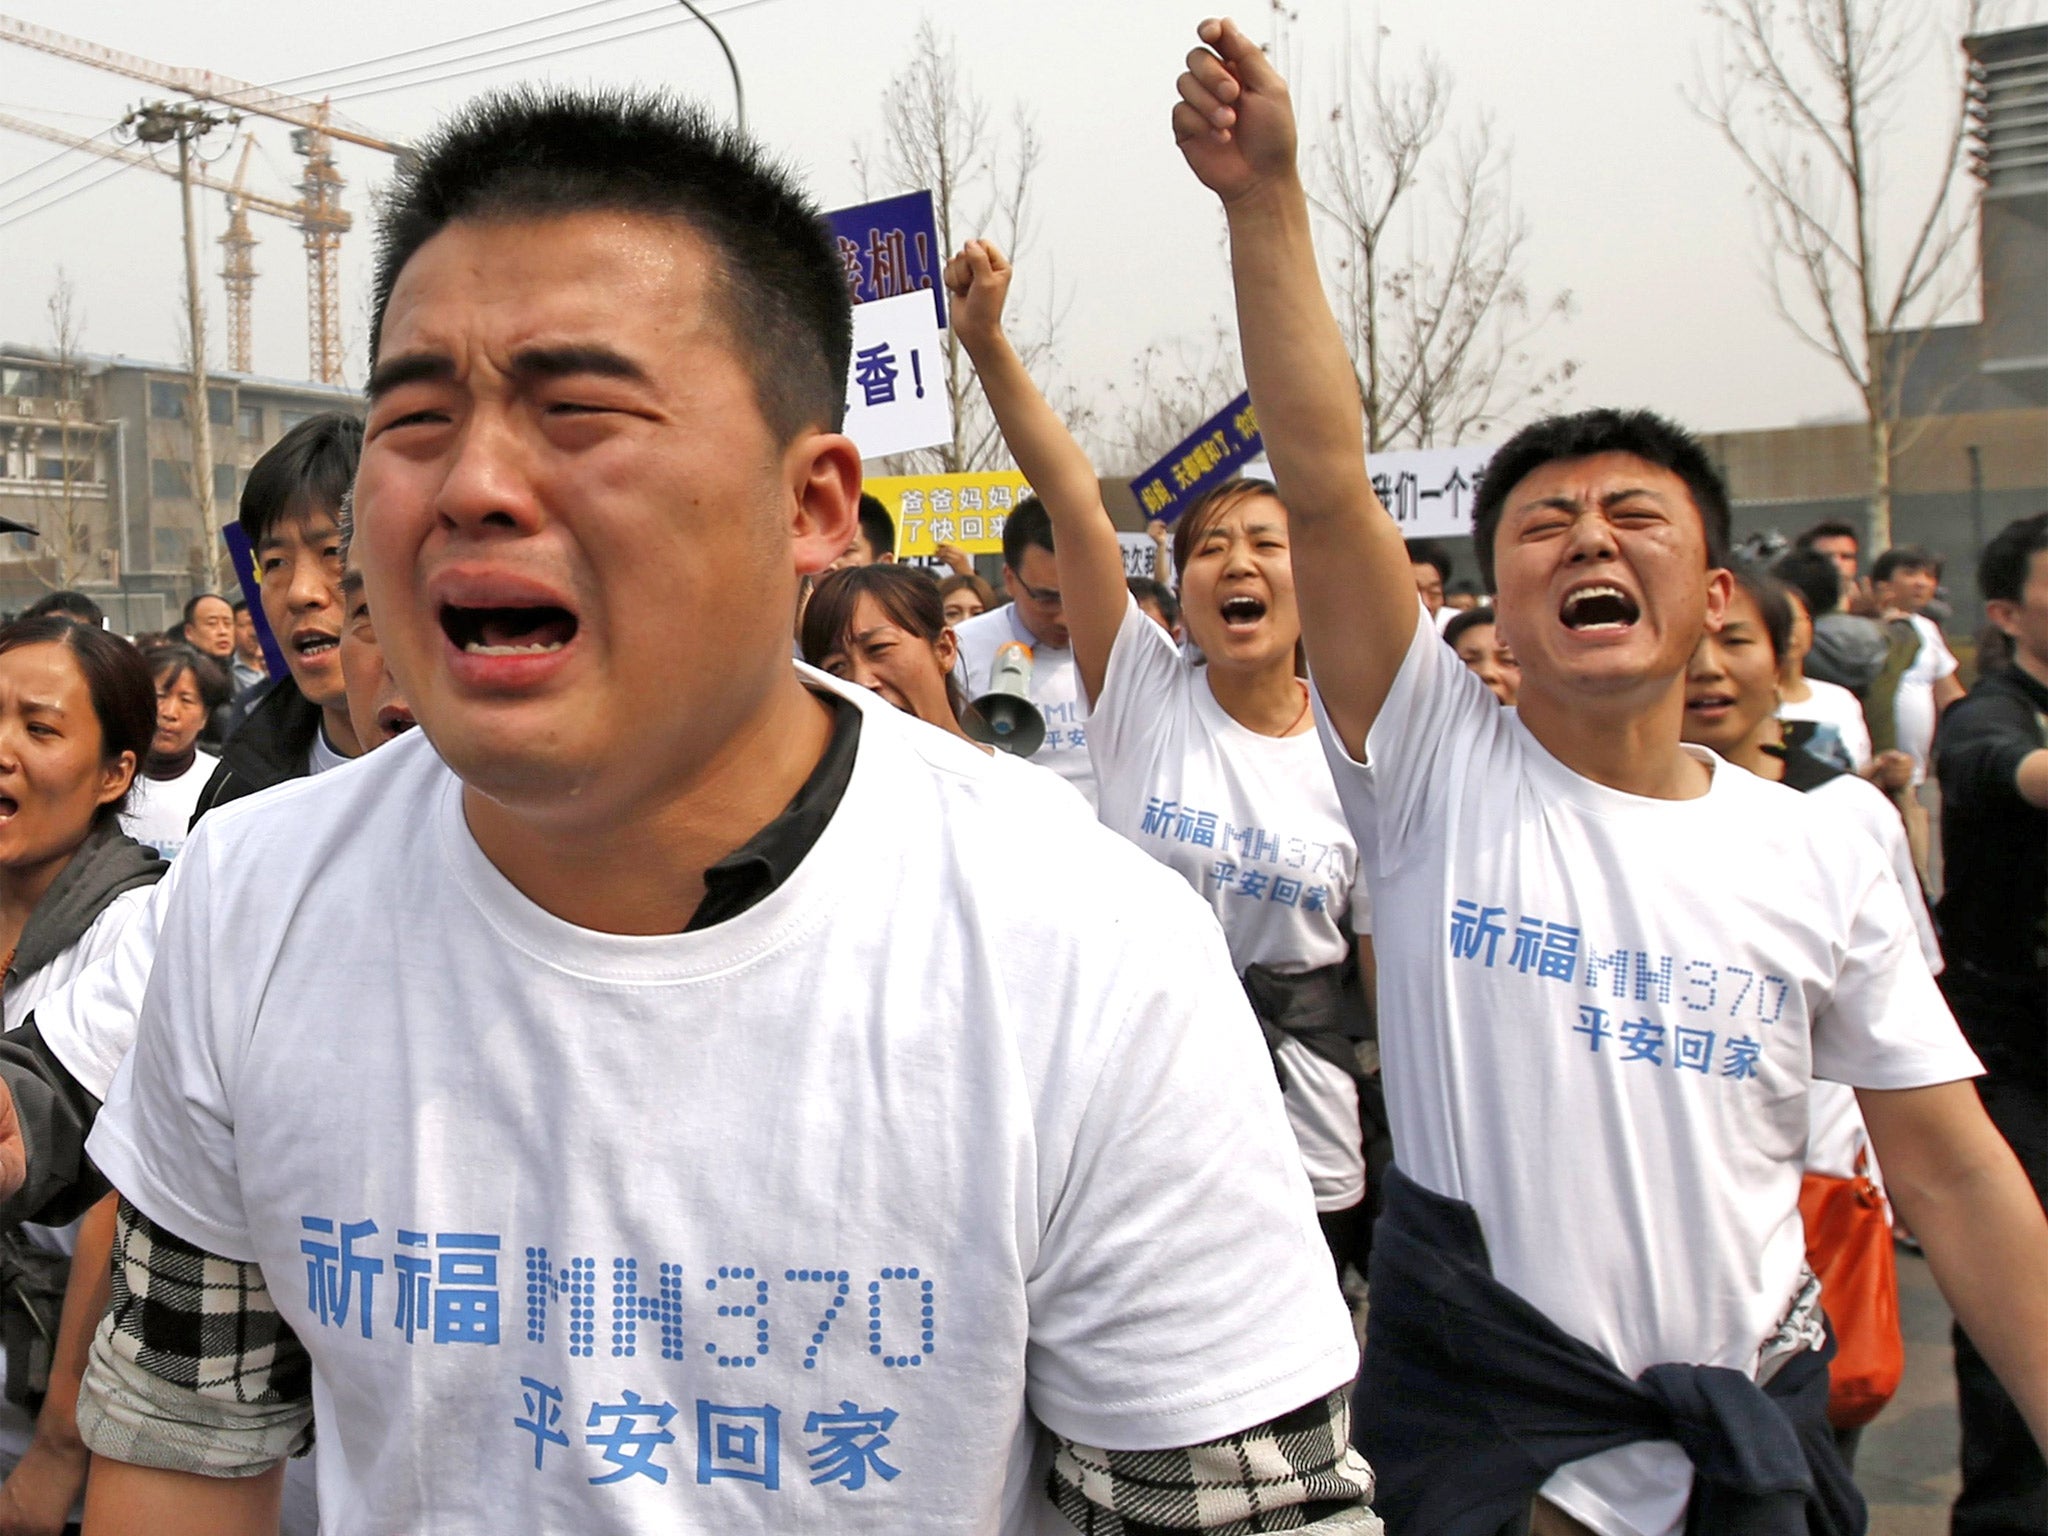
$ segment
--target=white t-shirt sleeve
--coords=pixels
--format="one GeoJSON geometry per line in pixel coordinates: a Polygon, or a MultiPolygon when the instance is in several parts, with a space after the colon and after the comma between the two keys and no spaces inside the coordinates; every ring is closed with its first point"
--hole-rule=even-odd
{"type": "Polygon", "coordinates": [[[1112,645],[1101,694],[1088,717],[1089,754],[1099,763],[1114,764],[1132,752],[1148,749],[1159,714],[1183,682],[1186,665],[1170,636],[1127,596],[1126,610],[1112,645]]]}
{"type": "Polygon", "coordinates": [[[1874,845],[1843,851],[1861,874],[1849,911],[1848,934],[1832,991],[1816,1014],[1813,1026],[1813,1075],[1854,1087],[1886,1090],[1915,1088],[1974,1078],[1984,1070],[1964,1040],[1916,940],[1903,888],[1874,845]]]}
{"type": "Polygon", "coordinates": [[[88,1092],[105,1099],[118,1066],[131,1049],[168,899],[184,866],[175,860],[169,873],[148,891],[145,906],[120,930],[117,942],[73,981],[40,1002],[36,1009],[37,1030],[54,1055],[88,1092]]]}
{"type": "Polygon", "coordinates": [[[1120,1028],[1085,1099],[1077,1100],[1071,1159],[1056,1190],[1027,1286],[1031,1320],[1026,1375],[1032,1411],[1055,1433],[1084,1444],[1121,1451],[1194,1445],[1261,1424],[1342,1386],[1356,1374],[1357,1349],[1266,1050],[1211,914],[1189,892],[1167,922],[1145,925],[1150,955],[1134,977],[1120,1028]]]}
{"type": "Polygon", "coordinates": [[[1498,701],[1444,642],[1418,599],[1415,630],[1408,651],[1368,735],[1366,762],[1354,761],[1329,724],[1318,689],[1315,696],[1316,720],[1344,813],[1359,846],[1361,870],[1374,860],[1381,874],[1391,873],[1416,848],[1440,849],[1442,824],[1431,803],[1448,778],[1442,768],[1454,753],[1472,748],[1477,738],[1504,726],[1504,713],[1498,701]]]}
{"type": "Polygon", "coordinates": [[[121,1064],[87,1144],[88,1153],[107,1178],[150,1219],[213,1253],[243,1262],[256,1260],[243,1209],[235,1151],[232,1093],[244,1044],[240,1001],[235,994],[236,965],[215,966],[212,848],[204,822],[181,856],[179,885],[169,896],[156,955],[142,1004],[134,1049],[121,1064]]]}

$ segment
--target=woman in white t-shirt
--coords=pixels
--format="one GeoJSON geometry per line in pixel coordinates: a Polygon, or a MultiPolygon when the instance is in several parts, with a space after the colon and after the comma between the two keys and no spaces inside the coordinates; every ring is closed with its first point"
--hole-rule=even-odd
{"type": "MultiPolygon", "coordinates": [[[[834,677],[872,691],[897,708],[966,741],[1010,769],[1032,775],[1035,782],[1060,779],[1050,770],[971,738],[961,724],[970,708],[954,669],[959,651],[953,630],[945,621],[939,584],[923,569],[895,564],[873,564],[829,571],[818,580],[804,611],[799,637],[802,660],[834,677]]],[[[1077,808],[1087,803],[1075,792],[1077,808]]]]}
{"type": "Polygon", "coordinates": [[[204,788],[219,759],[197,745],[214,705],[207,695],[225,690],[216,684],[217,667],[186,645],[169,645],[149,653],[148,661],[156,696],[156,730],[121,817],[123,831],[169,860],[181,849],[204,788]]]}
{"type": "Polygon", "coordinates": [[[1779,656],[1777,716],[1786,721],[1812,722],[1817,728],[1808,745],[1814,755],[1867,778],[1873,767],[1872,743],[1860,700],[1848,688],[1804,675],[1804,660],[1812,648],[1812,622],[1805,597],[1795,588],[1783,582],[1778,585],[1789,608],[1791,627],[1789,638],[1779,656]]]}
{"type": "MultiPolygon", "coordinates": [[[[1889,797],[1869,782],[1809,752],[1810,727],[1782,718],[1779,705],[1780,660],[1792,643],[1796,597],[1774,578],[1739,564],[1731,568],[1736,582],[1721,630],[1702,637],[1688,672],[1684,740],[1706,746],[1749,772],[1803,792],[1841,818],[1846,836],[1867,835],[1886,855],[1903,889],[1917,940],[1931,970],[1938,974],[1943,964],[1901,818],[1889,797]]],[[[1816,1078],[1810,1094],[1806,1170],[1842,1179],[1864,1172],[1881,1181],[1853,1089],[1816,1078]]]]}
{"type": "Polygon", "coordinates": [[[1314,730],[1308,686],[1299,671],[1299,632],[1285,510],[1268,483],[1234,479],[1215,487],[1182,513],[1172,533],[1186,651],[1143,612],[1128,591],[1119,543],[1088,459],[1037,391],[1000,327],[1010,268],[995,248],[977,240],[947,265],[954,329],[971,356],[1009,448],[1051,515],[1066,627],[1091,712],[1088,750],[1096,772],[1100,821],[1185,877],[1213,908],[1269,1041],[1316,1205],[1340,1267],[1349,1253],[1366,1182],[1354,1043],[1371,1021],[1360,973],[1370,975],[1369,932],[1359,857],[1314,730]]]}
{"type": "MultiPolygon", "coordinates": [[[[52,617],[19,621],[0,628],[0,954],[0,1020],[9,1031],[25,1026],[38,1002],[114,949],[126,929],[142,912],[166,865],[119,830],[120,810],[154,732],[155,706],[147,668],[133,646],[103,631],[52,617]]],[[[27,1298],[32,1286],[10,1282],[0,1312],[24,1307],[32,1317],[4,1330],[15,1338],[48,1331],[56,1319],[47,1395],[37,1416],[12,1401],[0,1402],[0,1463],[8,1472],[0,1491],[0,1529],[61,1529],[84,1489],[87,1456],[75,1424],[75,1403],[93,1325],[104,1308],[113,1229],[112,1196],[63,1228],[22,1223],[0,1234],[13,1262],[32,1272],[48,1270],[76,1251],[70,1282],[61,1293],[27,1298]]],[[[29,1369],[28,1352],[8,1350],[7,1374],[29,1369]]]]}

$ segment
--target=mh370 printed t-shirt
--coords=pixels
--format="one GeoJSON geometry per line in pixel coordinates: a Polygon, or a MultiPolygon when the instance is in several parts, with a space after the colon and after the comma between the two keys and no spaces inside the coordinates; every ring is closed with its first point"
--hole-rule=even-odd
{"type": "MultiPolygon", "coordinates": [[[[1690,800],[1645,799],[1591,783],[1553,758],[1422,620],[1357,764],[1317,712],[1340,796],[1361,849],[1376,916],[1383,1071],[1397,1163],[1426,1188],[1475,1207],[1498,1279],[1631,1376],[1664,1361],[1749,1370],[1797,1290],[1805,1249],[1797,1204],[1814,1076],[1866,1088],[1903,1089],[1965,1079],[1979,1072],[1923,959],[1898,881],[1877,843],[1830,806],[1689,748],[1712,772],[1710,792],[1690,800]]],[[[1543,1494],[1603,1536],[1664,1536],[1682,1526],[1692,1469],[1675,1442],[1625,1446],[1560,1468],[1543,1494]]]]}
{"type": "Polygon", "coordinates": [[[969,744],[860,698],[858,760],[838,811],[790,879],[750,910],[699,932],[633,938],[580,930],[528,902],[487,860],[466,829],[460,784],[417,732],[334,774],[216,810],[186,846],[138,1036],[90,1142],[95,1161],[149,1218],[223,1256],[259,1261],[276,1302],[314,1360],[322,1518],[329,1532],[1047,1532],[1065,1526],[1045,1495],[1046,1427],[1086,1445],[1141,1449],[1196,1443],[1262,1423],[1349,1381],[1356,1351],[1269,1068],[1212,917],[1184,885],[1047,790],[1043,806],[969,744]]]}
{"type": "Polygon", "coordinates": [[[1070,647],[1056,648],[1041,643],[1022,623],[1013,604],[1007,604],[954,626],[960,654],[955,669],[970,702],[987,693],[995,655],[1000,646],[1014,642],[1032,648],[1031,701],[1044,718],[1047,737],[1030,760],[1054,771],[1080,791],[1092,807],[1096,802],[1095,776],[1088,750],[1088,708],[1070,647]]]}
{"type": "MultiPolygon", "coordinates": [[[[1317,734],[1280,738],[1259,735],[1234,720],[1213,697],[1207,666],[1194,665],[1134,601],[1129,601],[1088,726],[1102,822],[1181,875],[1207,901],[1221,923],[1238,971],[1258,963],[1297,973],[1345,961],[1352,934],[1370,933],[1370,910],[1359,878],[1357,849],[1343,816],[1317,734]]],[[[1284,1100],[1320,1210],[1346,1210],[1363,1198],[1365,1177],[1356,1084],[1345,1070],[1290,1038],[1276,1052],[1285,1072],[1284,1100]]]]}

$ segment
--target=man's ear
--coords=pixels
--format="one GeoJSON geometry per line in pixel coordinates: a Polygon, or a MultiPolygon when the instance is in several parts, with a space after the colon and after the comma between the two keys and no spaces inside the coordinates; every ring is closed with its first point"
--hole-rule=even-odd
{"type": "Polygon", "coordinates": [[[1709,571],[1706,597],[1705,634],[1717,634],[1724,625],[1728,606],[1734,590],[1734,577],[1727,569],[1716,568],[1709,571]]]}
{"type": "Polygon", "coordinates": [[[790,529],[795,571],[812,575],[825,569],[847,549],[857,532],[862,470],[860,451],[846,435],[834,433],[811,433],[797,438],[785,452],[786,483],[789,487],[790,529]]]}
{"type": "Polygon", "coordinates": [[[2005,599],[1989,599],[1985,605],[1987,617],[1999,630],[2011,637],[2017,637],[2020,611],[2020,605],[2005,599]]]}

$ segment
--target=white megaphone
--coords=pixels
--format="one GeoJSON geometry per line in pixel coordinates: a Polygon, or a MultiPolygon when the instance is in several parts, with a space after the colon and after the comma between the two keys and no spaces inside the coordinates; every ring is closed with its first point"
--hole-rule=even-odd
{"type": "Polygon", "coordinates": [[[1047,734],[1044,718],[1029,699],[1033,660],[1031,647],[1015,641],[998,646],[992,661],[988,692],[975,700],[961,726],[972,739],[1009,754],[1029,758],[1040,748],[1047,734]]]}

